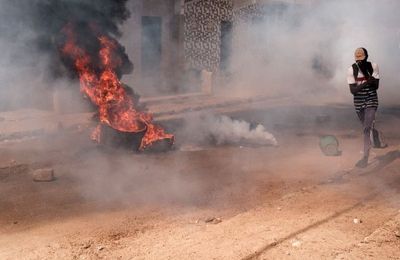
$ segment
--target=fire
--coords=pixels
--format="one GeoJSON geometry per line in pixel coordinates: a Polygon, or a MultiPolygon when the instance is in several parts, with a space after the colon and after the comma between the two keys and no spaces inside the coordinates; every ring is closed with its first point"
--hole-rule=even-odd
{"type": "Polygon", "coordinates": [[[100,124],[96,127],[91,136],[92,139],[98,142],[101,142],[101,124],[107,125],[119,131],[137,133],[145,131],[139,147],[141,151],[150,146],[154,143],[161,140],[168,140],[173,143],[174,136],[166,133],[161,127],[153,124],[151,114],[137,111],[133,100],[131,96],[127,94],[116,73],[116,69],[121,65],[121,61],[117,55],[115,55],[116,44],[115,40],[104,35],[99,36],[98,40],[101,47],[98,56],[100,62],[101,68],[100,72],[96,71],[91,58],[84,49],[77,45],[75,36],[71,26],[66,26],[64,30],[67,40],[62,49],[62,53],[72,60],[80,81],[80,89],[98,108],[100,124]]]}

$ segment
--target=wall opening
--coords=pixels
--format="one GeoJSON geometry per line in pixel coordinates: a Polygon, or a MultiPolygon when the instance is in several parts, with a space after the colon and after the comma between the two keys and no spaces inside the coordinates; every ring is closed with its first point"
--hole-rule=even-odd
{"type": "Polygon", "coordinates": [[[157,16],[142,16],[142,38],[141,47],[141,64],[142,76],[146,78],[151,77],[159,75],[161,62],[162,52],[162,18],[157,16]]]}
{"type": "Polygon", "coordinates": [[[228,72],[230,63],[230,59],[232,52],[232,32],[233,26],[232,22],[228,21],[221,21],[221,31],[220,52],[220,71],[226,73],[228,72]]]}

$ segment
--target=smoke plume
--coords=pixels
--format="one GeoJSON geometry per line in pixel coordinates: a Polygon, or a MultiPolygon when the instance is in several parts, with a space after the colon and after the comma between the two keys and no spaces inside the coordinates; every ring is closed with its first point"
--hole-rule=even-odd
{"type": "Polygon", "coordinates": [[[376,1],[372,0],[362,1],[339,1],[312,1],[312,4],[283,4],[276,1],[256,1],[266,5],[262,8],[264,15],[260,17],[255,17],[245,22],[239,21],[235,25],[232,57],[231,61],[232,79],[229,86],[229,92],[234,84],[238,93],[249,92],[256,92],[271,95],[283,94],[289,96],[296,96],[300,94],[325,96],[332,100],[338,97],[351,99],[346,80],[347,70],[354,61],[354,50],[358,47],[365,47],[369,52],[371,61],[375,62],[380,66],[381,74],[381,100],[394,101],[399,99],[397,88],[399,80],[399,75],[396,71],[400,65],[399,52],[400,37],[398,25],[400,21],[398,14],[400,7],[400,1],[390,0],[376,1]]]}
{"type": "Polygon", "coordinates": [[[195,115],[188,117],[185,121],[185,125],[178,134],[181,139],[198,144],[214,143],[218,145],[227,144],[237,144],[260,145],[277,145],[278,143],[274,136],[266,130],[264,126],[260,124],[251,124],[243,120],[236,120],[224,115],[220,116],[210,114],[205,115],[195,115]]]}
{"type": "MultiPolygon", "coordinates": [[[[70,0],[66,1],[38,1],[34,7],[35,13],[33,27],[36,31],[40,32],[36,40],[39,50],[46,52],[50,51],[51,55],[54,59],[52,64],[53,75],[63,75],[63,68],[66,67],[70,71],[74,70],[73,65],[69,61],[59,57],[60,48],[65,44],[65,30],[66,26],[73,27],[74,33],[76,37],[76,44],[87,52],[91,58],[92,62],[97,60],[100,49],[100,45],[99,36],[118,37],[122,36],[117,26],[129,17],[129,12],[125,7],[127,0],[109,0],[105,1],[83,0],[70,0]],[[46,19],[41,18],[46,17],[46,19]]],[[[116,42],[118,55],[122,62],[117,72],[120,77],[124,74],[132,72],[133,66],[126,54],[123,46],[116,42]]],[[[98,61],[93,63],[100,63],[98,61]]]]}
{"type": "MultiPolygon", "coordinates": [[[[118,27],[131,15],[126,6],[127,0],[104,0],[100,1],[90,0],[62,0],[58,1],[44,0],[34,0],[30,1],[18,0],[5,0],[0,3],[0,46],[5,54],[1,61],[2,70],[0,78],[3,83],[0,91],[8,97],[13,96],[18,96],[21,102],[32,99],[27,96],[35,96],[36,92],[43,92],[43,96],[47,94],[46,88],[54,87],[54,79],[76,78],[76,73],[72,61],[62,56],[60,51],[66,42],[65,27],[73,28],[76,39],[76,44],[87,52],[91,59],[95,70],[100,68],[98,53],[101,47],[98,39],[100,35],[115,39],[119,38],[122,34],[118,27]]],[[[115,70],[120,78],[123,74],[132,73],[133,65],[121,44],[115,41],[116,46],[115,50],[121,65],[115,70]]],[[[2,103],[6,110],[13,105],[21,107],[30,104],[14,104],[12,100],[10,104],[2,103]]]]}

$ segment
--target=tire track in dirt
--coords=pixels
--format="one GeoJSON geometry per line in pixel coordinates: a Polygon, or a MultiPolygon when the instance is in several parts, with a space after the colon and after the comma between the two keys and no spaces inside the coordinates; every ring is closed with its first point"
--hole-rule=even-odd
{"type": "MultiPolygon", "coordinates": [[[[241,258],[244,260],[257,259],[266,254],[270,250],[300,235],[308,232],[314,229],[317,229],[323,225],[336,219],[348,213],[364,206],[368,202],[375,200],[383,192],[376,192],[361,199],[352,205],[341,210],[335,212],[331,215],[325,218],[315,222],[303,228],[299,229],[264,246],[258,249],[253,253],[241,258]]],[[[379,156],[374,160],[370,164],[366,169],[360,169],[354,168],[348,171],[339,172],[336,176],[325,181],[320,182],[319,186],[340,184],[349,183],[359,178],[378,173],[391,164],[400,157],[400,151],[397,146],[395,150],[390,151],[383,156],[379,156]]],[[[397,216],[397,212],[389,217],[389,219],[397,216]]],[[[353,244],[350,248],[356,247],[353,244]]],[[[382,227],[378,227],[375,231],[382,227]]]]}
{"type": "Polygon", "coordinates": [[[291,233],[286,236],[281,238],[274,242],[266,245],[258,250],[254,253],[242,258],[242,260],[248,260],[255,259],[274,247],[279,245],[288,240],[296,238],[299,235],[308,231],[319,227],[324,224],[333,220],[353,210],[362,206],[367,202],[373,200],[379,194],[375,193],[363,199],[351,206],[336,212],[333,214],[325,218],[311,224],[301,229],[295,231],[291,233]]]}

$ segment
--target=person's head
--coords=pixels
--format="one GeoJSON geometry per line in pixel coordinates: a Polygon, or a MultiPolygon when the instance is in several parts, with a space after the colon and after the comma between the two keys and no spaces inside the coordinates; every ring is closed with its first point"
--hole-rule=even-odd
{"type": "Polygon", "coordinates": [[[368,53],[366,49],[362,47],[355,49],[354,57],[355,55],[355,60],[357,63],[366,62],[368,58],[368,53]]]}

